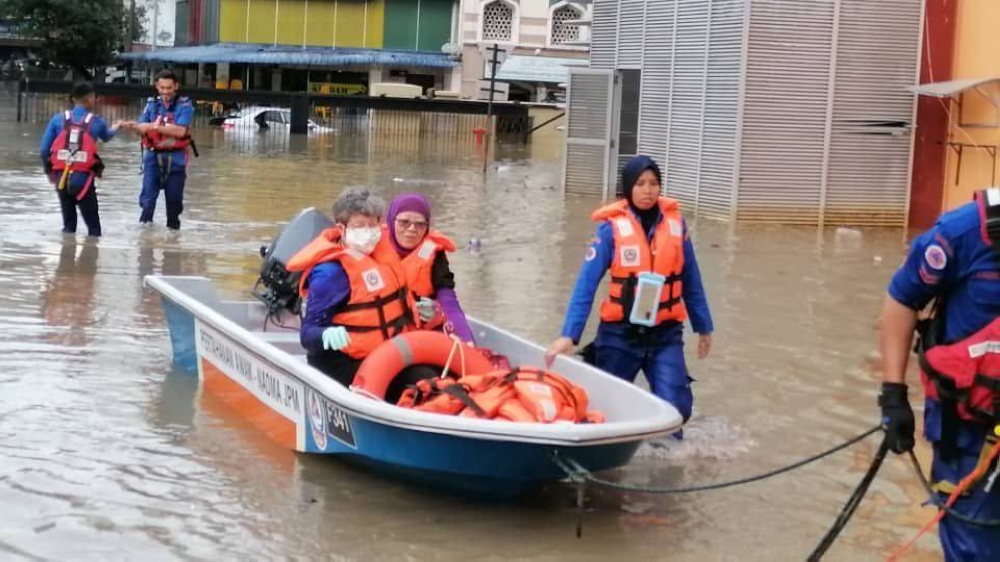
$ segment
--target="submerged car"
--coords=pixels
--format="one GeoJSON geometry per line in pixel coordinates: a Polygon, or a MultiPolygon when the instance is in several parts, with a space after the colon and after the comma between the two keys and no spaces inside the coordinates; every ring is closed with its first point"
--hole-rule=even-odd
{"type": "MultiPolygon", "coordinates": [[[[276,130],[287,132],[290,130],[291,118],[291,109],[274,107],[248,107],[240,110],[238,114],[225,118],[222,122],[221,126],[224,131],[241,130],[249,130],[254,128],[265,131],[276,130]]],[[[308,123],[308,129],[310,133],[329,133],[336,132],[334,128],[321,125],[309,118],[308,123]]]]}

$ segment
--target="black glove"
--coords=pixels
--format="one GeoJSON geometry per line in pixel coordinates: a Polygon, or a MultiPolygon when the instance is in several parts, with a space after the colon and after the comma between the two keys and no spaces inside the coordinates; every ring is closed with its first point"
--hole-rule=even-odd
{"type": "Polygon", "coordinates": [[[878,401],[882,416],[882,427],[886,434],[889,449],[897,454],[906,453],[913,449],[915,443],[914,439],[915,425],[914,415],[907,397],[907,386],[902,383],[883,382],[882,391],[878,401]]]}

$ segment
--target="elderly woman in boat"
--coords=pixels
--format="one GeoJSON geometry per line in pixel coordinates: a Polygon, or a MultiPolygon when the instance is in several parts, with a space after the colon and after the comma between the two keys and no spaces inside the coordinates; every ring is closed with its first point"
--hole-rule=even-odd
{"type": "Polygon", "coordinates": [[[431,228],[431,205],[423,195],[408,192],[397,197],[391,202],[386,218],[389,240],[402,261],[408,288],[415,299],[421,329],[442,330],[446,333],[453,334],[464,342],[473,343],[473,334],[455,292],[455,282],[445,252],[454,252],[455,244],[443,234],[431,228]]]}
{"type": "Polygon", "coordinates": [[[350,384],[360,364],[379,344],[414,327],[406,281],[406,274],[398,252],[387,238],[380,223],[385,210],[384,200],[364,189],[348,189],[338,197],[333,206],[333,217],[337,226],[326,230],[290,260],[287,270],[302,272],[300,292],[305,301],[305,315],[302,321],[300,340],[307,353],[307,362],[346,386],[350,384]]]}

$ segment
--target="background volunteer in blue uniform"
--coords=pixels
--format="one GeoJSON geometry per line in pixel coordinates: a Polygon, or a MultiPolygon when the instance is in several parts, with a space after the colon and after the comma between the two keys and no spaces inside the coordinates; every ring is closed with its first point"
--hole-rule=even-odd
{"type": "MultiPolygon", "coordinates": [[[[693,398],[683,352],[683,324],[679,322],[664,322],[650,328],[629,324],[626,310],[626,320],[621,322],[601,322],[592,350],[585,350],[588,360],[599,368],[632,382],[641,368],[653,393],[677,408],[686,421],[692,413],[693,398]]],[[[613,227],[610,221],[602,221],[589,247],[570,300],[561,336],[546,351],[546,363],[550,365],[557,355],[570,352],[579,342],[589,316],[597,288],[616,256],[613,227]]],[[[630,211],[646,232],[648,241],[652,241],[655,230],[664,218],[656,202],[661,192],[662,178],[658,165],[649,157],[637,156],[627,163],[622,174],[622,186],[630,211]]],[[[694,250],[685,225],[682,220],[683,247],[682,300],[694,331],[699,334],[698,357],[705,358],[710,350],[713,325],[694,250]]]]}
{"type": "Polygon", "coordinates": [[[152,223],[160,190],[164,191],[166,205],[167,227],[176,230],[180,229],[180,215],[183,210],[183,195],[186,178],[186,168],[188,160],[187,141],[193,117],[193,105],[189,99],[177,96],[178,82],[176,75],[171,70],[162,70],[156,76],[155,86],[159,95],[155,98],[149,98],[138,124],[133,128],[144,136],[143,181],[139,202],[142,211],[139,221],[144,224],[152,223]],[[151,148],[150,136],[173,139],[178,148],[151,148]]]}
{"type": "MultiPolygon", "coordinates": [[[[99,213],[96,180],[90,177],[93,170],[89,173],[82,171],[73,171],[68,174],[63,189],[57,189],[63,221],[63,233],[75,233],[77,226],[77,208],[87,227],[89,236],[98,237],[102,235],[99,213]],[[76,197],[90,181],[90,187],[81,199],[76,197]]],[[[53,149],[58,150],[53,144],[63,130],[65,122],[65,112],[60,112],[52,117],[45,130],[40,147],[40,154],[44,169],[53,184],[57,186],[61,180],[61,174],[52,170],[51,156],[53,149]]],[[[71,121],[76,124],[83,124],[88,114],[92,114],[96,99],[92,84],[85,82],[81,82],[74,85],[71,96],[74,106],[71,111],[71,121]]],[[[106,142],[112,139],[123,122],[117,121],[109,128],[104,120],[94,114],[89,125],[89,134],[93,139],[106,142]]],[[[98,176],[101,170],[96,170],[98,176]]]]}
{"type": "MultiPolygon", "coordinates": [[[[1000,312],[1000,267],[993,250],[984,239],[978,205],[974,201],[941,216],[934,226],[914,240],[907,258],[890,282],[881,320],[881,343],[885,377],[879,402],[890,447],[896,453],[908,452],[914,445],[914,415],[907,398],[906,372],[919,312],[935,298],[945,298],[943,343],[955,342],[980,330],[995,320],[1000,312]]],[[[956,484],[976,466],[992,425],[958,419],[954,432],[942,432],[944,412],[942,402],[929,398],[925,401],[924,434],[933,447],[932,481],[956,484]],[[941,453],[954,448],[951,455],[941,453]]],[[[1000,560],[1000,530],[970,526],[945,515],[940,524],[940,539],[947,561],[1000,560]]],[[[965,515],[979,519],[1000,519],[1000,485],[987,492],[983,482],[979,482],[969,494],[958,498],[954,508],[965,515]]]]}

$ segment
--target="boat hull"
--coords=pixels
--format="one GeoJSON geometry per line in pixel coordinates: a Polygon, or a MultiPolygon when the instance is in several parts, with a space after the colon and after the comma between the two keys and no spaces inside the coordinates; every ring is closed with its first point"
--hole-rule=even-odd
{"type": "MultiPolygon", "coordinates": [[[[337,399],[342,390],[331,392],[327,385],[336,384],[322,376],[315,380],[294,371],[309,368],[300,356],[290,370],[288,360],[262,348],[258,349],[227,333],[226,327],[215,324],[164,294],[162,300],[175,362],[189,372],[198,374],[202,388],[215,396],[280,446],[309,454],[334,455],[396,477],[471,494],[502,498],[515,496],[566,476],[551,460],[555,454],[571,457],[593,472],[627,465],[642,441],[642,435],[587,444],[548,442],[538,439],[455,431],[447,428],[416,425],[393,419],[380,419],[356,407],[357,396],[346,392],[348,399],[337,399]]],[[[500,424],[510,426],[511,422],[483,422],[487,428],[500,424]]],[[[286,341],[294,337],[291,332],[282,336],[286,341]]],[[[413,415],[401,410],[399,416],[413,415]]]]}

